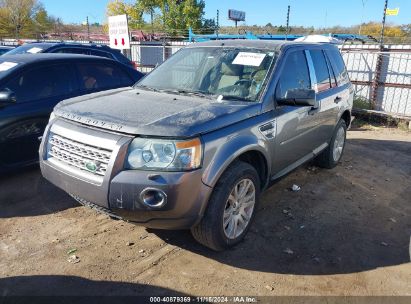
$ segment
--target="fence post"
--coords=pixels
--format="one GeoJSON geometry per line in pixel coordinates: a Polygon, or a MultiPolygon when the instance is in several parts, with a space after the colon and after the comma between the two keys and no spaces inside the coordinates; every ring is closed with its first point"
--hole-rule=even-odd
{"type": "Polygon", "coordinates": [[[164,39],[163,41],[163,45],[162,49],[163,53],[163,63],[166,59],[166,43],[164,39]]]}
{"type": "Polygon", "coordinates": [[[378,54],[376,66],[375,71],[375,73],[372,84],[371,105],[372,110],[376,110],[378,95],[378,90],[380,86],[381,74],[382,73],[383,59],[384,54],[382,53],[387,50],[383,47],[385,46],[380,46],[380,49],[378,54]]]}

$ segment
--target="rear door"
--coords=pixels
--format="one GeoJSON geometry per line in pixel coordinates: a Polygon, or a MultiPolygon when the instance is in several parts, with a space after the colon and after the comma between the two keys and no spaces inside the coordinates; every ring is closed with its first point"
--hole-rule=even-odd
{"type": "Polygon", "coordinates": [[[317,112],[319,126],[317,131],[317,135],[315,139],[317,146],[324,143],[328,143],[331,138],[338,119],[338,103],[342,100],[342,96],[339,96],[340,92],[332,69],[329,61],[323,49],[318,48],[309,50],[309,54],[315,71],[316,79],[315,89],[317,94],[317,99],[319,107],[317,112]]]}
{"type": "Polygon", "coordinates": [[[354,91],[350,82],[346,68],[346,67],[340,52],[337,48],[330,48],[325,51],[330,64],[332,68],[337,86],[334,90],[337,94],[337,96],[341,98],[337,103],[338,108],[340,113],[342,108],[348,105],[352,105],[353,100],[354,96],[354,91]]]}
{"type": "Polygon", "coordinates": [[[0,108],[1,118],[8,122],[0,128],[0,167],[6,167],[20,165],[37,161],[38,157],[39,138],[43,133],[48,122],[49,116],[56,104],[62,100],[73,97],[78,94],[78,89],[73,69],[68,64],[50,65],[43,65],[42,66],[27,68],[15,76],[4,85],[0,89],[3,90],[7,89],[13,91],[16,95],[17,103],[0,108]]]}

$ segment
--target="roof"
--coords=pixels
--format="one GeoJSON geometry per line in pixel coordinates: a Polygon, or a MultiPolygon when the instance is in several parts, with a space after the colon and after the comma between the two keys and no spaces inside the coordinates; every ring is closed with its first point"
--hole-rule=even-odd
{"type": "Polygon", "coordinates": [[[70,46],[89,47],[100,48],[104,48],[108,47],[106,45],[102,45],[89,43],[66,42],[29,42],[31,43],[26,43],[22,45],[25,46],[36,46],[46,49],[44,48],[48,48],[59,45],[70,46]]]}
{"type": "Polygon", "coordinates": [[[298,46],[317,45],[325,45],[322,43],[314,43],[298,42],[290,41],[268,40],[260,40],[238,39],[231,39],[229,40],[215,40],[203,42],[194,43],[187,46],[188,47],[222,47],[220,46],[229,47],[235,47],[264,49],[279,50],[286,46],[298,46]]]}
{"type": "Polygon", "coordinates": [[[14,62],[22,64],[27,64],[37,62],[51,61],[55,61],[80,60],[78,59],[87,60],[110,60],[110,59],[102,57],[86,55],[70,54],[65,54],[61,53],[57,54],[53,53],[40,53],[38,54],[28,54],[8,55],[6,54],[0,57],[0,61],[7,61],[14,62]]]}

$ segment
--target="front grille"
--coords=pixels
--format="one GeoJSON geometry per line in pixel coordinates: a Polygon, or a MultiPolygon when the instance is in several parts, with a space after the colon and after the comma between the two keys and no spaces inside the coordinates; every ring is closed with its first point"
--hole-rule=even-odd
{"type": "Polygon", "coordinates": [[[48,158],[52,157],[66,164],[91,173],[101,176],[105,175],[111,157],[112,151],[92,146],[72,140],[56,134],[50,134],[48,142],[49,146],[48,151],[48,158]]]}

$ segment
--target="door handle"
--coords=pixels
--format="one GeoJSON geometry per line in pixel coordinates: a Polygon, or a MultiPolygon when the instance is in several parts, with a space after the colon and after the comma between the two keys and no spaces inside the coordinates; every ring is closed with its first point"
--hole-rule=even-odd
{"type": "Polygon", "coordinates": [[[312,108],[308,111],[308,115],[316,115],[314,114],[318,113],[318,108],[312,108]]]}
{"type": "Polygon", "coordinates": [[[338,104],[338,103],[342,101],[342,98],[338,96],[334,99],[334,103],[338,104]]]}

